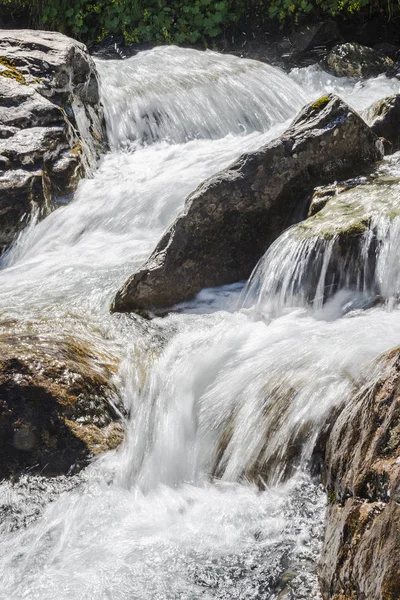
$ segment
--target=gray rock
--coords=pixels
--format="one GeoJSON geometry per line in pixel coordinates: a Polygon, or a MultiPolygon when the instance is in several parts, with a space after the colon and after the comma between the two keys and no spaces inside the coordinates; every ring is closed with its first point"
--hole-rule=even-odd
{"type": "Polygon", "coordinates": [[[362,116],[376,134],[389,142],[389,144],[385,144],[385,153],[389,154],[400,150],[400,93],[381,100],[375,103],[364,112],[362,116]]]}
{"type": "Polygon", "coordinates": [[[387,73],[394,67],[394,63],[392,59],[377,52],[371,48],[355,43],[346,43],[334,47],[327,55],[322,62],[323,68],[334,75],[339,77],[366,78],[375,77],[383,73],[387,73]]]}
{"type": "Polygon", "coordinates": [[[0,215],[0,251],[9,246],[17,232],[21,230],[34,211],[42,218],[49,213],[58,197],[73,193],[81,176],[92,174],[99,156],[106,148],[103,123],[103,112],[100,104],[98,80],[94,63],[84,45],[58,33],[24,30],[4,31],[0,31],[0,215]]]}
{"type": "Polygon", "coordinates": [[[230,167],[203,183],[186,201],[184,210],[166,233],[146,263],[138,273],[134,274],[117,294],[112,307],[114,311],[131,311],[167,307],[193,296],[202,288],[223,285],[248,278],[252,270],[267,248],[293,220],[293,211],[316,186],[353,175],[364,165],[369,164],[382,157],[381,143],[362,119],[336,96],[327,96],[305,107],[287,131],[278,139],[253,152],[243,155],[230,167]]]}
{"type": "Polygon", "coordinates": [[[398,348],[383,356],[372,371],[370,384],[362,385],[350,401],[346,403],[336,420],[328,440],[325,459],[324,483],[328,490],[329,507],[327,514],[325,537],[320,566],[320,579],[323,598],[327,600],[340,600],[362,598],[370,600],[397,600],[400,596],[400,396],[400,350],[398,348]]]}

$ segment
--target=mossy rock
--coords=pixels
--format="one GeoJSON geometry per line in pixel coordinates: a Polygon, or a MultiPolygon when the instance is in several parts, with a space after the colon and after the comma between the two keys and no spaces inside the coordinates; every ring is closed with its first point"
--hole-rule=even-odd
{"type": "Polygon", "coordinates": [[[61,339],[45,335],[28,335],[2,334],[0,338],[0,479],[21,473],[27,469],[49,475],[61,474],[84,467],[90,458],[119,445],[122,441],[124,428],[115,407],[119,400],[113,381],[117,368],[117,362],[115,358],[78,339],[67,336],[61,339]]]}

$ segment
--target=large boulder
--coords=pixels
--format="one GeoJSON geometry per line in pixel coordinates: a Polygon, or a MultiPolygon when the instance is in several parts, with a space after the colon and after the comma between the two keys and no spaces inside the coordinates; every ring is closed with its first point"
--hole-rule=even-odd
{"type": "Polygon", "coordinates": [[[111,310],[124,312],[167,307],[193,296],[202,288],[223,285],[248,278],[255,265],[268,247],[294,219],[294,209],[305,200],[315,186],[357,174],[363,167],[382,157],[382,144],[362,119],[340,99],[334,96],[326,96],[304,108],[287,131],[278,139],[253,152],[243,155],[230,167],[209,179],[187,198],[183,212],[166,233],[144,266],[130,278],[116,296],[111,310]]]}
{"type": "MultiPolygon", "coordinates": [[[[123,428],[116,389],[112,382],[117,368],[116,359],[105,351],[100,352],[87,343],[73,337],[28,333],[24,334],[0,333],[0,479],[17,475],[27,469],[47,475],[56,475],[76,470],[86,465],[90,458],[119,445],[123,437],[123,428]]],[[[2,329],[7,332],[10,325],[6,323],[2,329]]]]}
{"type": "Polygon", "coordinates": [[[95,65],[88,53],[85,46],[59,33],[23,30],[9,31],[2,30],[0,36],[0,251],[8,246],[14,237],[34,212],[43,217],[48,214],[57,198],[65,196],[74,191],[80,178],[92,172],[99,156],[105,149],[103,114],[99,96],[99,88],[95,65]]]}
{"type": "Polygon", "coordinates": [[[337,77],[368,78],[375,77],[381,74],[390,72],[394,67],[394,61],[388,57],[383,55],[369,47],[354,43],[346,43],[334,47],[327,55],[324,59],[322,63],[323,68],[337,77]]]}
{"type": "Polygon", "coordinates": [[[362,113],[362,117],[370,126],[374,133],[388,141],[386,153],[389,154],[400,150],[400,94],[396,94],[378,101],[362,113]]]}
{"type": "Polygon", "coordinates": [[[323,597],[328,600],[397,600],[400,596],[400,350],[397,348],[379,360],[370,384],[363,387],[343,408],[334,425],[328,440],[325,459],[326,469],[324,478],[329,500],[325,537],[320,566],[320,578],[323,597]]]}

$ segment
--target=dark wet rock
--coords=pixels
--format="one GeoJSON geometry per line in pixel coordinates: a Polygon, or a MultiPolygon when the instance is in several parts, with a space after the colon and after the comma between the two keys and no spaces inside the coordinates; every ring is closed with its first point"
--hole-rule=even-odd
{"type": "Polygon", "coordinates": [[[387,57],[391,58],[395,62],[400,59],[400,47],[396,45],[387,42],[383,42],[373,46],[373,49],[380,54],[387,57]]]}
{"type": "Polygon", "coordinates": [[[268,247],[292,221],[294,208],[302,202],[315,186],[346,178],[382,156],[381,143],[361,118],[337,97],[327,96],[305,107],[287,131],[278,139],[253,152],[243,155],[230,167],[209,179],[187,198],[184,210],[166,233],[142,269],[131,277],[117,295],[113,307],[114,311],[133,311],[166,307],[194,296],[201,288],[219,286],[248,278],[255,265],[268,247]]]}
{"type": "Polygon", "coordinates": [[[374,133],[385,140],[390,143],[385,143],[385,153],[390,154],[400,150],[400,93],[383,99],[375,103],[365,111],[362,115],[364,119],[370,126],[374,133]]]}
{"type": "Polygon", "coordinates": [[[327,515],[324,545],[320,565],[320,578],[323,597],[328,600],[397,600],[400,596],[400,349],[396,348],[378,361],[370,384],[361,388],[343,408],[334,425],[328,440],[326,452],[324,482],[328,492],[329,505],[327,515]]]}
{"type": "Polygon", "coordinates": [[[332,20],[328,20],[296,27],[289,37],[290,47],[290,51],[286,59],[290,66],[301,66],[317,62],[323,58],[334,45],[343,40],[342,36],[336,23],[332,20]]]}
{"type": "Polygon", "coordinates": [[[90,345],[69,337],[58,338],[47,335],[27,335],[1,334],[0,339],[0,479],[19,474],[27,470],[47,475],[61,474],[77,470],[86,464],[90,458],[119,445],[123,436],[123,428],[117,404],[118,397],[112,381],[117,366],[114,358],[106,354],[98,355],[90,345]]]}
{"type": "Polygon", "coordinates": [[[0,36],[0,251],[10,245],[16,233],[22,229],[34,211],[42,217],[46,216],[52,208],[55,199],[73,193],[81,177],[92,172],[99,156],[105,149],[102,108],[100,104],[98,80],[95,66],[84,45],[58,33],[25,30],[3,31],[0,36]]]}
{"type": "Polygon", "coordinates": [[[355,43],[346,43],[334,47],[323,60],[322,64],[323,68],[334,75],[339,77],[364,78],[368,78],[375,77],[381,74],[390,72],[394,67],[394,63],[392,59],[377,52],[371,48],[355,43]]]}

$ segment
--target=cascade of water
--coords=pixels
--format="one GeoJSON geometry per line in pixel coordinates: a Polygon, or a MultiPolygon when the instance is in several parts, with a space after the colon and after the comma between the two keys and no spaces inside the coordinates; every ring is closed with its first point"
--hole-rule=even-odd
{"type": "Polygon", "coordinates": [[[307,96],[300,86],[278,69],[256,61],[240,59],[231,55],[223,56],[212,51],[202,52],[170,46],[142,53],[126,61],[122,70],[118,68],[119,61],[101,61],[98,65],[103,81],[103,93],[106,100],[106,117],[110,140],[113,148],[128,147],[132,144],[148,144],[163,140],[173,143],[181,143],[193,139],[217,139],[230,134],[242,135],[257,131],[265,131],[275,124],[289,118],[307,102],[307,96]]]}
{"type": "MultiPolygon", "coordinates": [[[[341,291],[340,301],[336,308],[347,311],[363,305],[370,305],[377,299],[393,306],[399,295],[399,271],[395,257],[400,248],[399,228],[400,224],[400,184],[359,186],[345,195],[343,200],[332,200],[333,210],[329,202],[324,211],[304,223],[291,227],[270,247],[255,269],[242,294],[241,306],[251,306],[260,314],[275,316],[290,307],[309,307],[316,313],[320,312],[325,302],[341,291]]],[[[332,314],[340,317],[340,312],[332,314]]]]}
{"type": "MultiPolygon", "coordinates": [[[[324,496],[304,469],[310,463],[316,439],[329,411],[345,399],[368,362],[400,340],[398,314],[379,308],[346,313],[320,306],[325,294],[336,237],[325,244],[311,237],[295,242],[292,229],[282,235],[266,256],[250,288],[260,291],[256,309],[264,302],[280,307],[265,320],[259,310],[246,308],[232,312],[230,301],[239,289],[203,292],[199,300],[140,331],[131,320],[108,314],[109,301],[126,276],[139,266],[183,205],[184,197],[208,176],[231,163],[241,152],[257,147],[276,135],[306,100],[333,90],[370,102],[383,96],[394,83],[386,77],[366,83],[361,91],[351,81],[328,79],[307,69],[288,76],[268,66],[214,53],[172,48],[158,48],[125,61],[99,62],[112,152],[104,158],[94,179],[82,182],[73,202],[26,230],[2,262],[0,308],[3,319],[39,322],[39,327],[85,328],[86,334],[112,344],[117,337],[121,354],[120,391],[131,414],[124,446],[93,464],[82,476],[80,486],[48,507],[37,524],[12,532],[20,512],[22,490],[0,484],[5,521],[0,549],[1,600],[59,600],[206,599],[275,600],[288,580],[295,600],[317,598],[315,565],[322,528],[324,496]],[[307,311],[306,273],[313,259],[319,267],[311,299],[317,312],[307,311]],[[248,479],[265,488],[262,494],[248,479]],[[212,303],[210,311],[204,311],[204,302],[212,303]]],[[[374,274],[381,295],[396,299],[399,288],[399,221],[377,220],[363,242],[366,249],[372,238],[382,240],[374,274]]],[[[22,520],[30,521],[54,495],[40,477],[31,488],[45,490],[22,520]]],[[[350,267],[343,263],[343,283],[350,267]]]]}

